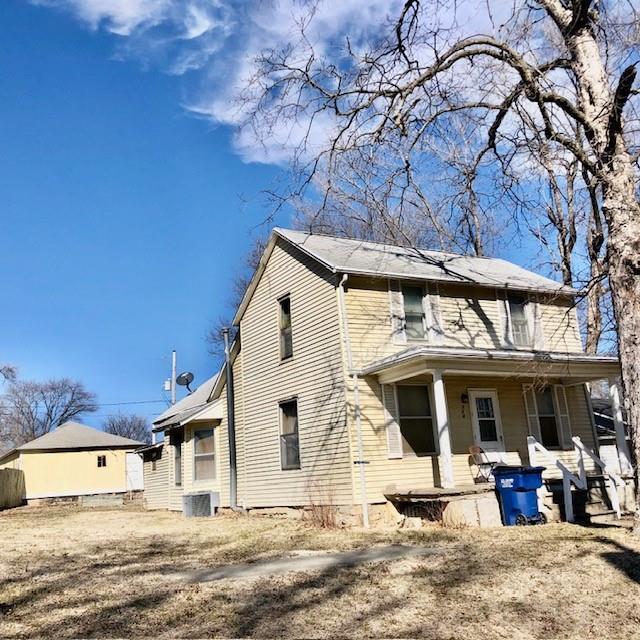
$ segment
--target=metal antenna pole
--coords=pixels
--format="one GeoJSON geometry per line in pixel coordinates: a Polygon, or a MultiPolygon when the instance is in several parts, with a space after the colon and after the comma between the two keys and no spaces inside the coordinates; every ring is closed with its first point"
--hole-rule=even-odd
{"type": "Polygon", "coordinates": [[[176,350],[172,350],[172,361],[171,384],[171,403],[173,406],[176,402],[176,377],[177,373],[176,366],[177,365],[176,350]]]}

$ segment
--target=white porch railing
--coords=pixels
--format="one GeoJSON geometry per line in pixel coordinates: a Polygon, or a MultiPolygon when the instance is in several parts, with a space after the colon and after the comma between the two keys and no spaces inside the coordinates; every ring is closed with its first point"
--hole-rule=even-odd
{"type": "MultiPolygon", "coordinates": [[[[577,468],[577,475],[570,470],[554,453],[548,450],[532,436],[528,436],[527,440],[529,459],[531,466],[539,466],[538,453],[542,453],[547,456],[546,465],[550,458],[562,474],[563,491],[566,521],[571,522],[575,521],[573,506],[571,484],[575,485],[578,489],[587,491],[588,487],[584,461],[584,455],[588,456],[601,470],[605,480],[605,487],[611,504],[618,518],[622,517],[617,487],[624,485],[623,479],[592,451],[583,444],[580,438],[576,436],[572,438],[577,468]]],[[[541,489],[538,489],[538,499],[541,506],[541,489]]]]}

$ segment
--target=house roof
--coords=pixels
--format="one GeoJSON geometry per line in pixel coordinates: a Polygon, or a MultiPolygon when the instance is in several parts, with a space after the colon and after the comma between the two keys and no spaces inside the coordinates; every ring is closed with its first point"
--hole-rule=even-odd
{"type": "Polygon", "coordinates": [[[560,375],[566,376],[577,375],[596,378],[614,375],[619,369],[619,360],[615,357],[577,353],[573,354],[522,350],[488,350],[484,349],[420,345],[409,347],[399,352],[373,362],[361,368],[358,374],[363,375],[378,375],[389,370],[424,362],[423,373],[429,373],[429,367],[440,368],[439,363],[449,363],[444,366],[455,370],[463,363],[475,363],[489,374],[489,362],[494,367],[499,367],[503,364],[520,375],[535,375],[552,368],[560,375]]]}
{"type": "Polygon", "coordinates": [[[430,281],[469,284],[486,287],[548,293],[574,295],[576,290],[499,258],[470,256],[419,249],[309,233],[281,228],[275,228],[234,320],[234,325],[239,322],[278,238],[294,246],[323,265],[332,272],[375,277],[420,279],[430,281]]]}
{"type": "Polygon", "coordinates": [[[46,451],[76,449],[117,448],[137,448],[145,443],[111,434],[74,422],[67,422],[52,431],[5,453],[0,458],[1,459],[16,451],[26,451],[35,450],[46,451]]]}
{"type": "Polygon", "coordinates": [[[199,412],[209,401],[217,381],[221,374],[219,372],[201,384],[195,391],[168,408],[153,421],[153,431],[159,431],[166,427],[183,422],[187,418],[199,412]]]}

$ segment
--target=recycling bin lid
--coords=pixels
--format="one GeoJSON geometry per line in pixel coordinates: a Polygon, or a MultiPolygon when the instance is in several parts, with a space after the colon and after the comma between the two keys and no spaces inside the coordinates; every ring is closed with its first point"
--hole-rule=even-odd
{"type": "Polygon", "coordinates": [[[536,474],[541,473],[547,468],[542,466],[534,466],[512,465],[498,465],[493,468],[492,472],[494,476],[497,474],[512,474],[516,473],[521,474],[536,474]]]}

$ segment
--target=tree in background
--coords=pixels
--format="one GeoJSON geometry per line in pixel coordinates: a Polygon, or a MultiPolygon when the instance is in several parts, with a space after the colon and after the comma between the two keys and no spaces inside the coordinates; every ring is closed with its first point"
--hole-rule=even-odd
{"type": "Polygon", "coordinates": [[[0,377],[2,382],[10,382],[16,379],[17,372],[16,368],[10,365],[0,365],[0,377]]]}
{"type": "Polygon", "coordinates": [[[128,415],[117,414],[108,417],[103,424],[102,428],[104,432],[149,444],[151,443],[151,435],[150,426],[146,418],[136,415],[128,415]]]}
{"type": "Polygon", "coordinates": [[[0,398],[0,448],[5,449],[16,447],[48,433],[65,422],[97,410],[96,397],[94,393],[87,391],[82,383],[65,378],[41,382],[13,380],[0,398]]]}

